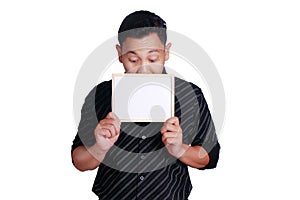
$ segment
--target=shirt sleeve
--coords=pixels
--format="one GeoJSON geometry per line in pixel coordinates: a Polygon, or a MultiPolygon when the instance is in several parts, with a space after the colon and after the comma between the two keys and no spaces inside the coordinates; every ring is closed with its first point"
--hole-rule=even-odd
{"type": "Polygon", "coordinates": [[[84,103],[81,110],[81,118],[79,123],[78,130],[72,145],[71,152],[72,152],[79,146],[85,145],[87,146],[91,146],[95,141],[94,134],[93,136],[93,131],[97,125],[98,122],[95,110],[95,105],[94,103],[96,88],[93,88],[90,93],[89,93],[85,99],[84,103]]]}
{"type": "Polygon", "coordinates": [[[195,107],[196,113],[195,117],[196,125],[193,132],[196,134],[191,144],[191,146],[200,146],[204,148],[207,152],[209,156],[209,163],[203,168],[198,168],[202,170],[207,169],[211,169],[216,167],[219,159],[220,146],[218,140],[216,133],[215,127],[206,101],[202,92],[200,88],[193,84],[192,85],[192,86],[197,97],[198,103],[197,107],[196,105],[195,107]]]}
{"type": "Polygon", "coordinates": [[[73,142],[71,149],[71,154],[78,146],[92,146],[96,141],[94,135],[94,130],[101,119],[105,118],[106,114],[111,111],[111,81],[105,81],[93,88],[89,93],[85,99],[84,103],[81,110],[81,118],[79,123],[78,130],[73,142]]]}

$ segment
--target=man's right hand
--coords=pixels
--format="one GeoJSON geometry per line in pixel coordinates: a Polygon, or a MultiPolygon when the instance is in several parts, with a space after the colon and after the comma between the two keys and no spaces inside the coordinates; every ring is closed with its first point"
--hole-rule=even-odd
{"type": "Polygon", "coordinates": [[[106,118],[103,119],[99,122],[94,131],[94,133],[96,140],[96,145],[98,150],[103,152],[107,152],[114,144],[117,140],[119,136],[120,132],[120,127],[121,123],[117,116],[112,112],[111,112],[107,114],[106,118]]]}

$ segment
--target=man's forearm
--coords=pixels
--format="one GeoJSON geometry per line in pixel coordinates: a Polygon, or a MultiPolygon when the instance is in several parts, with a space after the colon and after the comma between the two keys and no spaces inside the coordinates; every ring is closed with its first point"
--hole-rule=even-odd
{"type": "Polygon", "coordinates": [[[74,163],[74,165],[77,169],[81,171],[92,170],[98,167],[103,160],[106,154],[106,152],[103,152],[99,151],[96,145],[96,144],[87,149],[85,146],[80,146],[75,149],[72,154],[72,158],[74,163]]]}
{"type": "Polygon", "coordinates": [[[187,165],[192,167],[195,168],[202,168],[206,166],[209,162],[209,156],[205,149],[199,146],[189,146],[185,144],[183,144],[183,148],[186,149],[186,150],[183,155],[179,158],[179,160],[187,165]]]}

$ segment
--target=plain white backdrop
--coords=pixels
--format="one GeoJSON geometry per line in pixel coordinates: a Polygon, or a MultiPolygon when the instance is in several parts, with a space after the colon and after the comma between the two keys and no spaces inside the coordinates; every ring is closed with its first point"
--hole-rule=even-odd
{"type": "Polygon", "coordinates": [[[223,129],[220,135],[221,151],[218,167],[213,170],[201,171],[190,169],[193,187],[190,200],[207,199],[300,199],[299,191],[300,167],[298,142],[300,133],[299,124],[300,100],[299,87],[300,19],[299,6],[296,0],[274,1],[261,0],[245,1],[155,1],[32,1],[0,1],[0,76],[1,162],[0,166],[1,188],[0,199],[97,199],[91,190],[96,171],[82,173],[76,170],[71,164],[70,149],[76,130],[73,114],[73,91],[77,75],[84,61],[95,48],[107,39],[115,35],[120,23],[126,15],[136,10],[146,9],[155,12],[167,21],[168,28],[183,34],[198,43],[208,54],[215,64],[223,81],[226,97],[226,118],[223,129]]]}

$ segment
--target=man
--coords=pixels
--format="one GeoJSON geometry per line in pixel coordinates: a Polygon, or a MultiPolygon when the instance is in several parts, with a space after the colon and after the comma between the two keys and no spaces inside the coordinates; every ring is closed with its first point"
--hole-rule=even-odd
{"type": "MultiPolygon", "coordinates": [[[[81,120],[78,128],[78,132],[73,142],[72,149],[72,158],[74,166],[81,171],[92,170],[98,167],[98,171],[92,191],[101,199],[165,199],[180,200],[187,199],[192,188],[187,166],[200,169],[208,169],[216,167],[218,161],[220,148],[210,113],[202,92],[200,88],[193,84],[180,79],[175,78],[175,116],[168,119],[163,123],[121,123],[117,116],[111,112],[111,81],[102,82],[92,90],[86,98],[82,109],[81,120]]],[[[166,73],[164,64],[169,58],[169,51],[171,47],[171,43],[166,44],[166,23],[159,16],[147,11],[137,11],[127,16],[123,21],[118,32],[119,43],[116,47],[120,61],[123,65],[126,73],[135,73],[158,74],[166,73]]]]}

